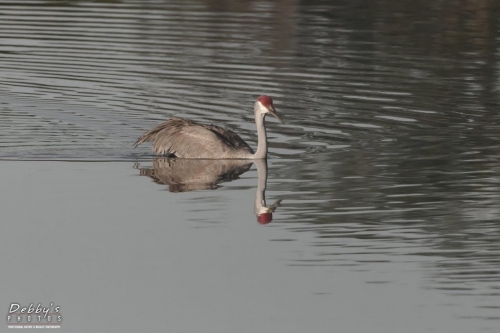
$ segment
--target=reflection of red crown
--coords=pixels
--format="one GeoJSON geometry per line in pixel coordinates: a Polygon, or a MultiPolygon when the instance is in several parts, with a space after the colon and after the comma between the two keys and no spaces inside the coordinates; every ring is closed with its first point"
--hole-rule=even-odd
{"type": "Polygon", "coordinates": [[[272,220],[272,213],[265,213],[257,215],[257,221],[261,224],[267,224],[271,222],[272,220]]]}

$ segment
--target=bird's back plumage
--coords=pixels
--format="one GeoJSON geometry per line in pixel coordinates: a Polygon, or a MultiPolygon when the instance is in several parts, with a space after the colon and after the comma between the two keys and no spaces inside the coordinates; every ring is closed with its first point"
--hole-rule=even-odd
{"type": "Polygon", "coordinates": [[[141,136],[134,145],[134,147],[148,141],[153,141],[153,151],[158,155],[167,155],[182,158],[248,158],[253,152],[249,145],[234,132],[214,125],[207,125],[180,118],[173,118],[156,126],[141,136]]]}

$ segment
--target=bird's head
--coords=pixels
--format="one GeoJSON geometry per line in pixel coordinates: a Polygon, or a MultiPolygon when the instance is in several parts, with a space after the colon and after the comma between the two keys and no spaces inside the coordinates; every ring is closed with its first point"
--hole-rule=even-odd
{"type": "Polygon", "coordinates": [[[283,119],[281,117],[274,108],[272,98],[268,96],[264,95],[262,95],[257,99],[255,107],[255,111],[263,115],[270,114],[275,117],[282,123],[284,123],[283,119]]]}

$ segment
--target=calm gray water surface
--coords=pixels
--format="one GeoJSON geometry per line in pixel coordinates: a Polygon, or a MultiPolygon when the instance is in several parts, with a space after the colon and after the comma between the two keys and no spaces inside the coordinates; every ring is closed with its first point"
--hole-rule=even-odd
{"type": "Polygon", "coordinates": [[[1,267],[9,267],[0,286],[4,310],[12,302],[60,302],[64,316],[63,331],[84,332],[158,331],[189,332],[456,332],[499,331],[500,323],[500,5],[495,1],[228,1],[27,1],[0,1],[0,175],[2,210],[1,267]],[[232,181],[181,193],[147,178],[159,161],[153,161],[149,146],[131,147],[144,130],[174,115],[232,128],[255,147],[252,103],[259,94],[270,94],[287,124],[268,119],[270,150],[267,190],[268,204],[283,198],[270,225],[258,225],[253,209],[258,177],[255,166],[232,181]]]}

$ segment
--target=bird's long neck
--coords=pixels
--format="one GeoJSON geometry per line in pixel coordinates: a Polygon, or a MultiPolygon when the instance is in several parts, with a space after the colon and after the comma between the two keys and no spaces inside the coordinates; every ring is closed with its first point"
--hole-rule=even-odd
{"type": "Polygon", "coordinates": [[[258,145],[257,150],[253,157],[253,158],[258,159],[266,158],[268,149],[267,146],[267,138],[264,117],[266,115],[255,112],[255,119],[257,128],[258,138],[258,145]]]}

